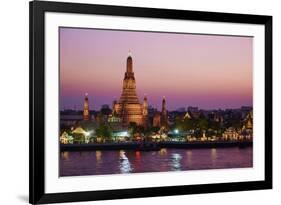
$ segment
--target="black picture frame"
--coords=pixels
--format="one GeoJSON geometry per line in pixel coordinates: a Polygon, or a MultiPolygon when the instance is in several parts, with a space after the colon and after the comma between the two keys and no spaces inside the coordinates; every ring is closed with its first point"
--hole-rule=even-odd
{"type": "Polygon", "coordinates": [[[30,49],[30,76],[30,105],[29,109],[30,120],[30,137],[29,150],[30,154],[29,161],[29,203],[34,204],[98,200],[147,197],[175,195],[206,193],[237,191],[268,189],[272,189],[272,16],[240,14],[222,13],[194,11],[146,8],[129,7],[71,3],[37,1],[33,1],[29,3],[30,21],[30,31],[29,35],[30,49]],[[54,193],[50,194],[45,192],[45,172],[44,155],[45,151],[44,140],[44,133],[45,129],[44,122],[45,112],[44,108],[45,104],[45,91],[44,64],[45,60],[44,53],[44,36],[45,28],[44,26],[45,12],[54,12],[121,16],[144,17],[170,19],[193,20],[216,22],[238,23],[249,24],[259,24],[265,26],[265,128],[265,180],[261,181],[253,181],[229,183],[190,185],[161,187],[128,189],[101,191],[94,191],[63,193],[54,193]]]}

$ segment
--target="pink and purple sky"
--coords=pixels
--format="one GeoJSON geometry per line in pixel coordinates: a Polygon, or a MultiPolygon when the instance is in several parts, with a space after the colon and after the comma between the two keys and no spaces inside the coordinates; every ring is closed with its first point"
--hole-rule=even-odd
{"type": "Polygon", "coordinates": [[[111,106],[114,99],[119,99],[122,89],[122,83],[126,69],[126,60],[130,49],[133,60],[133,69],[136,79],[137,93],[141,102],[146,93],[149,104],[160,109],[163,95],[165,96],[168,110],[174,110],[181,107],[196,106],[203,109],[236,108],[243,106],[252,106],[252,97],[253,37],[203,35],[147,32],[119,31],[73,28],[60,28],[60,109],[82,109],[85,92],[89,94],[90,110],[99,110],[102,104],[107,104],[111,106]]]}

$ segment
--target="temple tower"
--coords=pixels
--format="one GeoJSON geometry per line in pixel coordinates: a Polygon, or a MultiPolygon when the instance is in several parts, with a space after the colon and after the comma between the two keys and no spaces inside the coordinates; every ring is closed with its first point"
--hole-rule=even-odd
{"type": "Polygon", "coordinates": [[[86,93],[85,96],[83,110],[83,120],[87,121],[88,120],[90,119],[89,110],[89,104],[88,97],[88,93],[86,93]]]}
{"type": "Polygon", "coordinates": [[[143,125],[146,129],[148,125],[148,103],[146,95],[145,96],[143,102],[142,112],[143,116],[143,125]]]}
{"type": "Polygon", "coordinates": [[[147,117],[148,113],[148,107],[147,96],[145,95],[143,103],[143,116],[146,117],[147,117]]]}
{"type": "Polygon", "coordinates": [[[128,125],[130,122],[134,122],[138,125],[143,125],[143,115],[142,106],[139,102],[138,95],[137,97],[136,90],[136,83],[134,74],[133,69],[133,60],[130,53],[129,54],[128,58],[127,56],[126,66],[126,70],[123,81],[123,87],[121,96],[119,100],[115,105],[115,109],[114,109],[118,116],[121,118],[124,125],[128,125]]]}
{"type": "Polygon", "coordinates": [[[163,97],[162,104],[161,119],[161,126],[166,127],[167,127],[168,123],[168,117],[166,107],[166,100],[164,95],[163,97]]]}
{"type": "Polygon", "coordinates": [[[129,51],[129,55],[127,59],[127,67],[126,72],[129,73],[133,73],[133,64],[131,54],[129,51]]]}

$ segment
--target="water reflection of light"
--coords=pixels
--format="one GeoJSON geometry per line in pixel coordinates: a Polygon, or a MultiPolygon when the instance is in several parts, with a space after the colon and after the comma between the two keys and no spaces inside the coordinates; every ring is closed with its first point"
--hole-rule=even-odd
{"type": "Polygon", "coordinates": [[[121,150],[120,149],[119,155],[120,159],[127,159],[127,156],[125,155],[125,151],[121,150]]]}
{"type": "Polygon", "coordinates": [[[167,153],[167,149],[166,148],[162,148],[161,150],[160,148],[159,154],[162,155],[166,155],[167,153]]]}
{"type": "Polygon", "coordinates": [[[214,166],[215,166],[217,157],[217,152],[216,148],[212,148],[211,151],[211,159],[214,166]]]}
{"type": "Polygon", "coordinates": [[[62,152],[62,156],[63,160],[68,160],[69,158],[69,152],[62,152]]]}
{"type": "Polygon", "coordinates": [[[216,160],[217,156],[217,152],[216,148],[212,148],[211,151],[211,156],[212,160],[216,160]]]}
{"type": "Polygon", "coordinates": [[[141,155],[140,151],[136,151],[135,154],[136,159],[139,160],[141,159],[141,155]]]}
{"type": "Polygon", "coordinates": [[[191,150],[187,150],[186,152],[187,158],[187,163],[190,164],[192,163],[192,151],[191,150]]]}
{"type": "Polygon", "coordinates": [[[96,153],[96,161],[99,162],[101,160],[102,152],[97,150],[96,153]]]}
{"type": "Polygon", "coordinates": [[[182,158],[182,157],[181,155],[177,153],[173,153],[171,157],[172,161],[171,166],[172,164],[172,170],[181,170],[181,166],[180,162],[182,158]]]}
{"type": "Polygon", "coordinates": [[[120,152],[120,157],[119,159],[120,163],[119,165],[121,174],[122,173],[130,173],[132,170],[131,165],[128,158],[127,157],[124,151],[122,149],[120,152]]]}

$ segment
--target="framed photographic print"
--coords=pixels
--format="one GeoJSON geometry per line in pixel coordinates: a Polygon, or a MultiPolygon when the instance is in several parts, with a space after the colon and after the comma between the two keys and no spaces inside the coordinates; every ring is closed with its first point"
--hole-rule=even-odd
{"type": "Polygon", "coordinates": [[[221,13],[162,9],[34,1],[30,5],[30,204],[128,198],[265,189],[272,189],[272,16],[221,13]]]}

